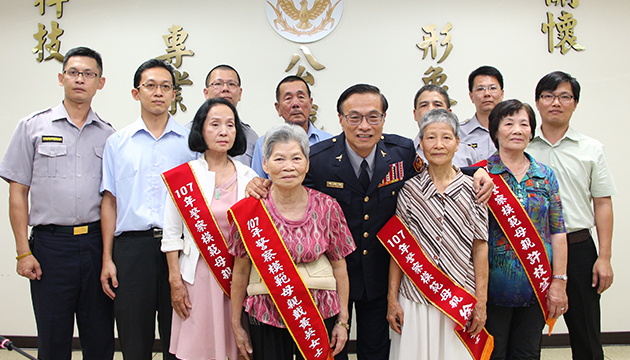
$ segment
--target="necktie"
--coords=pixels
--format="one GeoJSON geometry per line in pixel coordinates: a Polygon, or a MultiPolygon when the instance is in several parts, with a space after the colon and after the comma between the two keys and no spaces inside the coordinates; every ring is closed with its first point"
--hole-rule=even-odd
{"type": "Polygon", "coordinates": [[[363,160],[361,164],[361,173],[360,171],[359,181],[364,190],[368,191],[367,190],[369,186],[370,182],[370,180],[368,172],[368,165],[366,160],[363,160]]]}

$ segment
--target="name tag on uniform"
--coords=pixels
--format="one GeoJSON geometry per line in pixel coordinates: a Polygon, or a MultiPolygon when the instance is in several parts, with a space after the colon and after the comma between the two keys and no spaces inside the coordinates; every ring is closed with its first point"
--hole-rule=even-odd
{"type": "Polygon", "coordinates": [[[42,135],[42,142],[45,143],[53,142],[58,143],[62,143],[63,141],[63,137],[61,136],[48,136],[44,135],[43,137],[42,135]]]}
{"type": "Polygon", "coordinates": [[[327,181],[327,182],[326,186],[332,188],[337,188],[342,189],[344,188],[344,184],[343,182],[339,182],[327,181]]]}

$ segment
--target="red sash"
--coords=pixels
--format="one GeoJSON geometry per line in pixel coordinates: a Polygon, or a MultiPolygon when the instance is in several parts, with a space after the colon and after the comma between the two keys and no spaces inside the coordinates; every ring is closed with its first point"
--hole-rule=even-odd
{"type": "MultiPolygon", "coordinates": [[[[549,317],[549,312],[546,300],[552,272],[545,245],[542,239],[529,216],[501,175],[488,173],[494,182],[493,194],[488,204],[489,208],[517,256],[525,271],[543,312],[546,323],[549,327],[550,335],[556,320],[549,317]]],[[[487,159],[473,165],[487,167],[487,159]]]]}
{"type": "Polygon", "coordinates": [[[376,235],[405,274],[428,301],[457,324],[455,331],[472,356],[476,360],[488,360],[494,347],[494,338],[484,329],[474,337],[466,332],[466,324],[477,302],[475,297],[465,289],[456,283],[438,267],[433,263],[424,251],[417,240],[396,214],[376,235]]]}
{"type": "Polygon", "coordinates": [[[231,290],[232,272],[234,257],[228,253],[225,240],[200,188],[196,177],[189,164],[185,163],[162,174],[163,179],[170,194],[182,218],[194,240],[203,258],[213,274],[217,282],[229,299],[231,290]]]}
{"type": "Polygon", "coordinates": [[[240,201],[228,210],[228,221],[236,223],[243,242],[251,260],[268,290],[291,335],[305,359],[333,359],[327,331],[323,320],[309,291],[301,277],[262,201],[250,197],[240,201]]]}

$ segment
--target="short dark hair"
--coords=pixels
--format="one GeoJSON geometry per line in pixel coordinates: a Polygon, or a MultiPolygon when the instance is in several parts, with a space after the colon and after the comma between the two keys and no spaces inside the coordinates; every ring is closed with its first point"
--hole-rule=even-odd
{"type": "Polygon", "coordinates": [[[433,84],[429,84],[422,87],[421,87],[415,95],[414,100],[414,109],[417,109],[417,103],[418,99],[423,92],[438,92],[444,99],[446,108],[451,109],[450,98],[447,92],[443,87],[433,84]]]}
{"type": "Polygon", "coordinates": [[[231,149],[226,153],[230,156],[238,156],[244,154],[247,148],[246,136],[244,132],[244,129],[236,109],[232,103],[225,99],[221,98],[211,98],[204,102],[197,111],[194,117],[190,133],[188,140],[188,144],[191,151],[202,153],[206,151],[208,147],[203,137],[203,130],[208,113],[215,105],[225,105],[230,108],[234,115],[236,134],[234,143],[231,149]]]}
{"type": "Polygon", "coordinates": [[[516,99],[510,99],[501,102],[494,107],[489,116],[489,129],[490,137],[498,150],[499,146],[497,137],[497,133],[501,120],[508,116],[513,115],[521,110],[525,110],[528,116],[531,132],[529,141],[533,140],[535,135],[536,121],[536,116],[531,106],[516,99]]]}
{"type": "Polygon", "coordinates": [[[306,87],[309,99],[310,97],[311,99],[311,91],[309,86],[307,82],[302,78],[298,76],[294,75],[289,75],[282,79],[278,84],[276,88],[276,101],[280,101],[281,94],[280,91],[280,86],[285,83],[300,81],[303,82],[306,87]]]}
{"type": "Polygon", "coordinates": [[[241,86],[241,79],[239,74],[236,69],[235,70],[232,66],[225,64],[220,64],[211,69],[207,75],[205,82],[205,86],[206,88],[210,86],[209,82],[211,77],[212,72],[216,70],[230,70],[235,72],[236,73],[239,86],[241,86]]]}
{"type": "Polygon", "coordinates": [[[570,74],[560,71],[554,71],[544,76],[538,83],[536,87],[535,94],[535,98],[537,102],[543,91],[547,91],[552,92],[563,82],[567,82],[571,85],[574,99],[578,103],[581,89],[580,85],[576,78],[572,77],[570,74]]]}
{"type": "Polygon", "coordinates": [[[366,84],[356,84],[352,86],[343,91],[337,102],[337,109],[338,113],[343,115],[342,108],[343,104],[351,95],[358,94],[372,93],[380,96],[382,109],[381,110],[384,114],[388,108],[388,104],[387,100],[378,87],[372,85],[366,84]]]}
{"type": "Polygon", "coordinates": [[[71,57],[78,56],[88,57],[93,59],[96,61],[99,74],[97,75],[102,76],[103,72],[103,68],[101,55],[97,52],[87,47],[76,47],[67,51],[64,57],[62,66],[62,70],[66,71],[65,70],[67,63],[71,57]]]}
{"type": "Polygon", "coordinates": [[[504,84],[503,77],[499,70],[492,66],[485,65],[476,69],[469,75],[468,80],[468,84],[469,92],[472,92],[473,90],[474,79],[478,76],[491,76],[496,78],[499,83],[501,89],[504,90],[504,84]]]}
{"type": "Polygon", "coordinates": [[[136,71],[134,77],[134,88],[139,88],[142,74],[145,71],[152,68],[163,68],[167,70],[171,74],[173,87],[176,83],[175,76],[175,70],[172,64],[164,60],[154,59],[150,59],[141,64],[136,71]]]}

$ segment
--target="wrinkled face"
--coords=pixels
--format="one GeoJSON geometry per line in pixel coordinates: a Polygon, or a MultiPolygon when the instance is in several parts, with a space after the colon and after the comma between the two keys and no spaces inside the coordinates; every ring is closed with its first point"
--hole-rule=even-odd
{"type": "Polygon", "coordinates": [[[308,94],[308,90],[303,82],[299,81],[294,81],[281,84],[280,87],[280,97],[279,101],[275,103],[275,107],[279,116],[283,118],[286,123],[291,123],[300,126],[308,132],[308,123],[313,101],[308,94]]]}
{"type": "Polygon", "coordinates": [[[274,186],[287,189],[299,186],[301,185],[309,169],[309,163],[300,146],[297,141],[291,141],[287,142],[279,142],[275,144],[268,160],[263,159],[263,169],[269,176],[272,181],[274,186]]]}
{"type": "Polygon", "coordinates": [[[571,117],[577,106],[577,102],[573,99],[567,103],[562,102],[560,98],[557,97],[557,95],[568,95],[573,96],[572,88],[569,82],[564,82],[559,84],[557,88],[553,92],[543,91],[540,95],[556,95],[555,97],[551,103],[545,103],[540,97],[536,102],[536,106],[540,114],[542,123],[551,125],[568,126],[571,117]]]}
{"type": "Polygon", "coordinates": [[[521,109],[516,113],[500,120],[499,126],[496,134],[499,145],[499,149],[503,150],[524,151],[528,144],[531,134],[531,130],[529,118],[525,110],[521,109]]]}
{"type": "Polygon", "coordinates": [[[175,99],[175,90],[173,89],[172,78],[169,71],[161,67],[145,69],[141,75],[140,86],[136,89],[132,89],[132,95],[136,101],[140,101],[143,114],[162,115],[168,111],[172,101],[175,99]],[[141,84],[166,85],[170,85],[170,90],[165,90],[158,86],[151,90],[141,84]]]}
{"type": "Polygon", "coordinates": [[[473,83],[473,90],[469,94],[470,97],[476,108],[477,112],[489,114],[496,105],[503,100],[504,92],[496,78],[492,76],[484,75],[475,76],[473,83]]]}
{"type": "Polygon", "coordinates": [[[381,138],[386,115],[382,111],[382,105],[380,95],[373,93],[358,93],[352,95],[346,99],[342,105],[343,114],[339,114],[340,124],[350,147],[359,155],[364,158],[368,156],[381,138]],[[383,114],[383,119],[379,124],[373,125],[368,123],[367,119],[363,117],[360,124],[356,125],[350,125],[343,115],[352,115],[354,114],[364,116],[372,114],[383,114]]]}
{"type": "Polygon", "coordinates": [[[456,138],[452,127],[445,123],[431,123],[425,127],[425,130],[422,138],[419,143],[425,157],[430,166],[438,166],[452,163],[452,160],[459,147],[459,138],[456,138]]]}
{"type": "Polygon", "coordinates": [[[234,143],[236,135],[235,119],[232,110],[227,106],[223,104],[217,104],[210,109],[205,120],[203,130],[203,138],[208,149],[208,150],[221,153],[227,153],[228,150],[231,149],[234,143]]]}
{"type": "Polygon", "coordinates": [[[223,98],[231,102],[236,107],[238,103],[241,99],[242,89],[239,84],[238,77],[235,71],[227,69],[216,69],[210,74],[209,85],[204,90],[204,95],[206,99],[215,98],[223,98]]]}
{"type": "Polygon", "coordinates": [[[96,92],[104,87],[105,82],[105,78],[101,76],[95,59],[89,57],[79,56],[73,56],[68,60],[64,70],[65,74],[63,73],[58,74],[58,79],[59,85],[64,87],[65,100],[79,104],[90,103],[96,92]],[[83,73],[71,78],[68,72],[73,70],[83,73]],[[98,75],[94,78],[89,78],[83,74],[88,73],[95,73],[98,75]]]}
{"type": "MultiPolygon", "coordinates": [[[[431,110],[440,108],[447,109],[447,105],[443,96],[439,92],[433,91],[425,91],[420,94],[417,100],[416,107],[414,110],[414,117],[419,127],[422,118],[425,114],[431,110]]],[[[447,111],[452,111],[449,107],[447,111]]]]}

